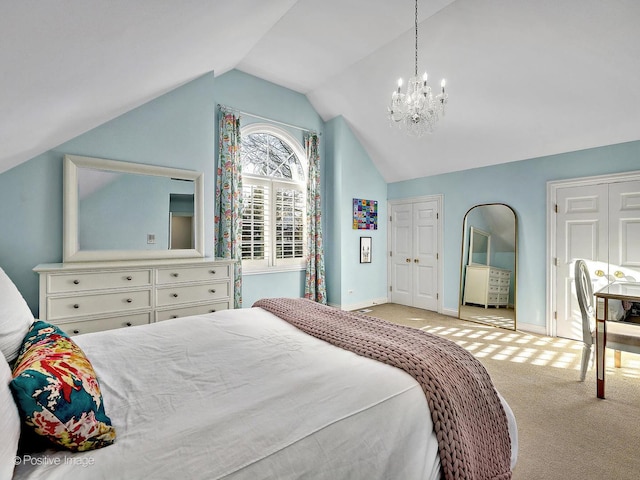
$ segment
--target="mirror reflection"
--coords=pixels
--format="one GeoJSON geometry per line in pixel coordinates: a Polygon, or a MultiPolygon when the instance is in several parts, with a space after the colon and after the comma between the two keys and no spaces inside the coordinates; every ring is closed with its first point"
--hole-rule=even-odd
{"type": "Polygon", "coordinates": [[[162,250],[174,248],[185,249],[194,248],[193,224],[195,187],[193,180],[183,180],[167,177],[117,172],[88,168],[78,168],[78,238],[79,248],[83,250],[162,250]]]}
{"type": "Polygon", "coordinates": [[[473,207],[466,214],[463,223],[463,238],[461,258],[461,271],[459,313],[459,318],[493,325],[501,328],[516,329],[515,303],[516,295],[515,283],[517,258],[517,226],[515,213],[509,206],[502,204],[486,204],[473,207]]]}
{"type": "Polygon", "coordinates": [[[63,262],[70,262],[187,258],[204,257],[204,215],[203,174],[195,171],[89,157],[64,155],[63,240],[63,262]]]}

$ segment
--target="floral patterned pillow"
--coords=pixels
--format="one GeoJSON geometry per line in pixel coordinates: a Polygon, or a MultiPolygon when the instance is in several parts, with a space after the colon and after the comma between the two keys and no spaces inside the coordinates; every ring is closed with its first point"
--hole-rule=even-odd
{"type": "Polygon", "coordinates": [[[73,451],[86,451],[110,445],[115,441],[115,430],[105,412],[98,380],[91,364],[80,348],[63,332],[53,325],[42,321],[35,321],[26,335],[13,371],[13,378],[10,385],[24,423],[29,426],[38,434],[46,437],[58,445],[73,451]]]}

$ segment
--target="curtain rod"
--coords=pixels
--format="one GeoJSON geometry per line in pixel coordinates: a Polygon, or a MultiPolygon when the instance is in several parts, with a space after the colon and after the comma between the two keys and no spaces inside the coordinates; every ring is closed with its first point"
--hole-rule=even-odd
{"type": "Polygon", "coordinates": [[[290,124],[269,118],[248,112],[239,110],[238,109],[221,104],[217,104],[219,108],[224,108],[240,114],[252,117],[258,119],[263,120],[284,126],[311,133],[321,136],[323,134],[315,130],[302,127],[290,124]]]}

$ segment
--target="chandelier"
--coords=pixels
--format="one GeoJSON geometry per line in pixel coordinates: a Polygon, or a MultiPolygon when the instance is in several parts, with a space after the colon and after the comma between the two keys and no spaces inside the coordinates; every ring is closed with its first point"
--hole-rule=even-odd
{"type": "Polygon", "coordinates": [[[392,94],[390,105],[388,109],[388,113],[391,124],[405,129],[408,134],[415,136],[421,136],[426,132],[431,133],[434,129],[439,118],[444,115],[448,96],[445,92],[445,80],[441,80],[441,93],[434,96],[430,87],[427,82],[427,72],[419,79],[418,74],[418,0],[415,0],[415,63],[414,76],[409,79],[406,93],[402,93],[402,77],[398,81],[398,87],[392,94]]]}

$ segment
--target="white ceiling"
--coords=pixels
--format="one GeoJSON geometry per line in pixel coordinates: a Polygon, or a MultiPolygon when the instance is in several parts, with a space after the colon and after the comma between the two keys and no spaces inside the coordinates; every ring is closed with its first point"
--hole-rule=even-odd
{"type": "Polygon", "coordinates": [[[419,0],[419,70],[427,69],[435,87],[444,76],[450,97],[445,120],[432,135],[416,139],[390,127],[386,115],[388,99],[400,76],[406,79],[414,68],[414,3],[410,0],[0,0],[0,173],[60,144],[211,70],[218,76],[234,68],[305,94],[325,121],[342,114],[386,180],[390,182],[640,139],[640,1],[628,0],[419,0]]]}

